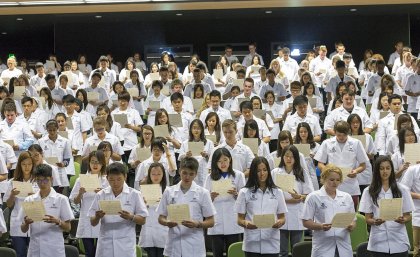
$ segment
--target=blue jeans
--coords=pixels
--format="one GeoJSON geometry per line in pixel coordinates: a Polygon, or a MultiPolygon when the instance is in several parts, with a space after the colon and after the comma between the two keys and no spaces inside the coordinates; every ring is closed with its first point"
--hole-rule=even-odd
{"type": "Polygon", "coordinates": [[[21,237],[11,236],[12,241],[12,245],[15,251],[16,251],[17,257],[26,257],[30,240],[30,238],[28,237],[21,237]]]}
{"type": "Polygon", "coordinates": [[[85,253],[86,257],[95,257],[96,251],[96,249],[95,238],[82,238],[83,246],[84,244],[85,253]]]}

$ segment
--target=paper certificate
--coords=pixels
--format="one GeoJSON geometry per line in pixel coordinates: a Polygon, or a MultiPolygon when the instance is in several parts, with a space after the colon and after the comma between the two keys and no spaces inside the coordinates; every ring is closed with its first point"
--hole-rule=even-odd
{"type": "Polygon", "coordinates": [[[74,87],[72,86],[76,83],[73,80],[73,73],[70,71],[65,71],[61,73],[61,74],[66,76],[68,80],[67,85],[71,87],[74,87]]]}
{"type": "Polygon", "coordinates": [[[348,175],[352,172],[352,168],[344,167],[339,167],[338,165],[338,167],[342,172],[343,180],[347,178],[349,177],[346,175],[348,175]]]}
{"type": "Polygon", "coordinates": [[[275,157],[274,158],[274,167],[279,167],[281,160],[281,158],[275,157]]]}
{"type": "Polygon", "coordinates": [[[262,66],[251,66],[251,69],[252,73],[253,73],[256,74],[254,73],[258,74],[261,67],[262,66]]]}
{"type": "Polygon", "coordinates": [[[68,132],[66,131],[58,131],[58,135],[59,135],[67,139],[68,139],[68,132]]]}
{"type": "Polygon", "coordinates": [[[46,157],[44,158],[47,163],[51,165],[57,166],[57,162],[58,163],[60,162],[58,158],[59,157],[55,157],[56,156],[52,157],[46,157]]]}
{"type": "Polygon", "coordinates": [[[98,86],[104,88],[105,86],[105,76],[102,76],[100,82],[99,80],[98,86]]]}
{"type": "Polygon", "coordinates": [[[42,201],[31,201],[29,202],[24,202],[22,203],[22,207],[26,216],[31,219],[35,222],[43,221],[44,217],[45,219],[46,212],[44,204],[42,201]]]}
{"type": "Polygon", "coordinates": [[[138,88],[127,88],[127,92],[129,93],[131,97],[137,97],[139,96],[139,92],[138,88]]]}
{"type": "Polygon", "coordinates": [[[46,60],[46,64],[45,65],[47,70],[53,70],[55,67],[55,63],[54,61],[46,60]]]}
{"type": "Polygon", "coordinates": [[[177,127],[183,127],[182,118],[181,114],[177,113],[175,114],[168,114],[169,121],[172,126],[177,127]]]}
{"type": "Polygon", "coordinates": [[[188,142],[188,148],[190,152],[191,150],[192,156],[201,156],[201,152],[205,151],[204,150],[204,143],[202,142],[188,142]]]}
{"type": "Polygon", "coordinates": [[[230,71],[228,74],[229,77],[233,79],[237,79],[237,73],[234,71],[230,71]]]}
{"type": "Polygon", "coordinates": [[[102,187],[101,186],[99,182],[99,178],[97,174],[81,174],[79,175],[80,179],[80,186],[84,188],[88,192],[93,192],[97,189],[102,187]]]}
{"type": "Polygon", "coordinates": [[[400,115],[401,114],[395,114],[394,126],[394,130],[397,130],[397,125],[398,119],[400,115]]]}
{"type": "Polygon", "coordinates": [[[12,139],[10,140],[3,140],[3,142],[13,147],[15,144],[14,140],[12,139]]]}
{"type": "Polygon", "coordinates": [[[253,215],[253,221],[252,221],[254,225],[261,229],[262,228],[272,228],[272,226],[276,223],[276,219],[275,214],[263,214],[259,215],[253,215]]]}
{"type": "Polygon", "coordinates": [[[331,223],[332,223],[332,227],[339,228],[346,228],[352,223],[354,219],[356,214],[354,213],[336,213],[331,223]]]}
{"type": "Polygon", "coordinates": [[[89,150],[90,152],[97,151],[98,145],[90,145],[89,150]]]}
{"type": "Polygon", "coordinates": [[[402,216],[402,198],[396,198],[392,199],[383,199],[379,200],[379,218],[386,221],[392,221],[396,219],[401,216],[402,216]]]}
{"type": "Polygon", "coordinates": [[[179,223],[179,224],[183,221],[191,220],[190,216],[190,212],[189,205],[187,204],[172,204],[167,206],[168,212],[168,219],[173,222],[179,223]]]}
{"type": "Polygon", "coordinates": [[[82,73],[83,71],[83,73],[87,71],[87,69],[86,64],[78,64],[78,68],[82,73]]]}
{"type": "Polygon", "coordinates": [[[258,118],[265,120],[266,116],[266,111],[261,109],[254,109],[253,112],[254,115],[258,118]]]}
{"type": "Polygon", "coordinates": [[[34,98],[39,101],[39,103],[43,110],[46,106],[45,98],[43,97],[36,97],[38,98],[34,98]]]}
{"type": "Polygon", "coordinates": [[[162,94],[166,96],[169,96],[170,95],[170,91],[169,86],[164,85],[161,91],[161,95],[162,94]]]}
{"type": "Polygon", "coordinates": [[[160,77],[158,72],[154,72],[156,73],[149,73],[150,77],[151,82],[152,81],[159,80],[160,77]]]}
{"type": "Polygon", "coordinates": [[[317,98],[315,97],[311,97],[313,98],[308,97],[308,100],[311,108],[316,108],[317,104],[317,98]]]}
{"type": "Polygon", "coordinates": [[[238,106],[240,106],[242,102],[246,101],[250,101],[250,99],[246,97],[242,97],[244,98],[238,98],[238,106]]]}
{"type": "Polygon", "coordinates": [[[145,148],[137,147],[136,150],[137,159],[141,162],[142,162],[151,157],[152,153],[151,154],[151,149],[147,148],[145,148]]]}
{"type": "Polygon", "coordinates": [[[120,124],[123,129],[128,123],[128,119],[127,114],[114,114],[113,117],[114,117],[114,121],[120,124]]]}
{"type": "Polygon", "coordinates": [[[67,117],[66,119],[66,123],[67,129],[72,130],[74,130],[74,128],[73,124],[72,119],[71,117],[67,117]]]}
{"type": "Polygon", "coordinates": [[[205,99],[192,99],[192,102],[194,111],[198,111],[201,107],[203,103],[203,100],[205,99]]]}
{"type": "Polygon", "coordinates": [[[101,210],[105,212],[106,215],[121,215],[118,213],[122,210],[121,203],[119,200],[99,200],[99,206],[101,210]]]}
{"type": "Polygon", "coordinates": [[[162,190],[160,184],[146,184],[140,186],[140,189],[143,196],[146,200],[147,204],[151,205],[154,204],[159,203],[159,202],[162,197],[162,190]]]}
{"type": "Polygon", "coordinates": [[[158,137],[162,137],[166,138],[166,137],[170,136],[168,128],[168,125],[159,125],[154,127],[155,138],[158,137]]]}
{"type": "Polygon", "coordinates": [[[15,87],[14,88],[14,92],[13,96],[15,100],[20,100],[22,99],[24,94],[25,94],[26,87],[22,86],[17,86],[15,87]]]}
{"type": "Polygon", "coordinates": [[[232,181],[229,179],[219,179],[221,180],[211,182],[212,186],[212,192],[215,192],[219,194],[220,195],[228,195],[228,191],[232,189],[233,189],[232,181]]]}
{"type": "Polygon", "coordinates": [[[19,191],[18,197],[25,197],[29,195],[30,194],[34,193],[33,189],[32,184],[28,182],[12,181],[13,188],[14,188],[18,191],[19,191]]]}
{"type": "Polygon", "coordinates": [[[358,140],[362,143],[364,149],[366,150],[366,135],[353,135],[350,137],[352,137],[358,140]]]}
{"type": "Polygon", "coordinates": [[[320,67],[319,72],[324,74],[328,71],[324,68],[321,68],[320,67]]]}
{"type": "Polygon", "coordinates": [[[160,109],[160,101],[150,101],[149,104],[149,108],[153,111],[158,111],[156,110],[160,109]]]}
{"type": "Polygon", "coordinates": [[[243,89],[244,79],[233,79],[233,86],[238,86],[242,91],[243,89]]]}
{"type": "Polygon", "coordinates": [[[12,78],[7,77],[3,77],[0,79],[4,80],[2,81],[7,83],[7,85],[8,87],[11,79],[12,78]]]}
{"type": "Polygon", "coordinates": [[[126,74],[124,75],[126,75],[126,79],[130,79],[130,75],[131,71],[130,70],[126,70],[126,74]]]}
{"type": "Polygon", "coordinates": [[[380,111],[380,119],[381,119],[385,117],[389,114],[389,111],[380,111]]]}
{"type": "Polygon", "coordinates": [[[217,140],[216,135],[205,135],[206,139],[212,141],[214,143],[216,143],[217,140]]]}
{"type": "Polygon", "coordinates": [[[87,92],[87,97],[88,101],[99,101],[99,93],[97,92],[87,92]]]}
{"type": "Polygon", "coordinates": [[[356,74],[357,72],[355,67],[349,67],[348,70],[347,75],[350,76],[356,76],[356,74]]]}
{"type": "Polygon", "coordinates": [[[308,144],[294,144],[294,145],[298,150],[298,151],[304,155],[304,157],[309,157],[310,155],[310,145],[308,144]]]}
{"type": "Polygon", "coordinates": [[[213,75],[216,80],[223,79],[223,69],[213,69],[213,75]]]}
{"type": "Polygon", "coordinates": [[[275,177],[275,184],[281,189],[286,192],[293,192],[293,191],[295,187],[295,176],[290,174],[276,174],[275,177]]]}
{"type": "Polygon", "coordinates": [[[258,142],[258,138],[243,138],[242,140],[243,144],[248,146],[254,154],[254,155],[258,155],[258,146],[259,148],[258,142]]]}
{"type": "Polygon", "coordinates": [[[414,143],[410,144],[405,144],[404,159],[405,162],[409,162],[410,164],[410,166],[415,164],[420,161],[420,143],[414,143]]]}

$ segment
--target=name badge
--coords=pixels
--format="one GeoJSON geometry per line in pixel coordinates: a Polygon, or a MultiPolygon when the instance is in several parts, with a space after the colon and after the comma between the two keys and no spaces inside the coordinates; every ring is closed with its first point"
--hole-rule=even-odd
{"type": "Polygon", "coordinates": [[[327,207],[325,203],[321,203],[320,208],[321,209],[327,209],[327,207]]]}
{"type": "Polygon", "coordinates": [[[250,199],[250,201],[256,201],[258,199],[256,195],[255,194],[251,194],[250,199]]]}
{"type": "Polygon", "coordinates": [[[131,206],[131,205],[130,201],[127,201],[123,204],[126,206],[131,206]]]}

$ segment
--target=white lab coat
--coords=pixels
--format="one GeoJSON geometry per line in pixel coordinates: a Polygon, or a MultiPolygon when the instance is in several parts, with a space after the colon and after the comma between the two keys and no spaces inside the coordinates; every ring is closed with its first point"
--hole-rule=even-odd
{"type": "MultiPolygon", "coordinates": [[[[299,218],[302,216],[303,206],[303,202],[293,204],[291,203],[286,203],[288,211],[285,216],[286,220],[285,224],[279,229],[283,230],[303,230],[307,229],[303,225],[302,220],[299,218]]],[[[304,182],[295,179],[294,187],[295,191],[299,194],[303,194],[307,195],[314,191],[311,179],[307,171],[303,169],[304,182]]],[[[285,175],[287,174],[294,175],[294,170],[289,173],[283,168],[276,168],[273,170],[271,172],[273,179],[278,175],[285,175]]],[[[289,192],[283,191],[283,193],[285,200],[289,200],[293,198],[289,192]]]]}
{"type": "MultiPolygon", "coordinates": [[[[252,188],[242,188],[239,193],[235,206],[235,211],[239,214],[246,214],[245,219],[252,222],[253,215],[266,214],[275,214],[276,220],[278,214],[283,214],[288,212],[282,190],[278,188],[273,188],[271,192],[268,188],[264,193],[259,187],[254,193],[252,188]]],[[[244,233],[244,237],[242,251],[264,254],[278,254],[280,251],[280,229],[266,228],[260,229],[245,229],[244,233]]]]}
{"type": "MultiPolygon", "coordinates": [[[[138,190],[139,188],[139,184],[143,179],[147,177],[149,168],[151,164],[155,162],[153,159],[153,156],[152,156],[142,162],[136,167],[135,172],[135,177],[134,188],[138,190]]],[[[165,178],[168,186],[170,184],[169,177],[170,176],[175,176],[176,172],[176,170],[170,170],[169,167],[169,163],[167,158],[166,155],[162,155],[160,159],[157,162],[162,164],[165,169],[165,178]]],[[[171,154],[172,162],[176,164],[174,154],[171,154]]]]}
{"type": "MultiPolygon", "coordinates": [[[[336,190],[336,197],[333,199],[327,194],[324,187],[321,187],[321,189],[313,192],[308,195],[305,202],[303,210],[302,220],[312,220],[317,223],[331,223],[334,216],[338,213],[354,213],[354,206],[352,198],[349,194],[342,191],[336,190]]],[[[313,231],[312,246],[312,257],[327,256],[334,256],[337,247],[339,254],[340,257],[352,257],[353,253],[350,238],[350,232],[343,228],[332,228],[328,231],[318,230],[313,231]]]]}
{"type": "MultiPolygon", "coordinates": [[[[158,215],[168,216],[168,205],[173,204],[189,204],[190,216],[193,221],[201,221],[205,218],[211,217],[215,215],[216,211],[212,203],[209,191],[193,182],[189,190],[185,193],[182,192],[180,186],[181,182],[173,186],[167,188],[163,194],[162,199],[157,209],[158,215]]],[[[165,256],[178,257],[205,257],[206,254],[203,228],[188,228],[180,224],[177,226],[169,229],[167,242],[165,247],[164,254],[165,256]]]]}
{"type": "MultiPolygon", "coordinates": [[[[59,226],[52,223],[47,223],[42,221],[40,222],[35,222],[29,225],[30,229],[30,241],[28,251],[28,257],[65,257],[65,251],[63,233],[59,226]]],[[[61,194],[58,194],[52,187],[48,196],[42,200],[44,204],[46,213],[48,215],[54,216],[64,222],[74,219],[73,213],[70,207],[69,201],[67,197],[61,194]]],[[[33,195],[27,197],[24,201],[26,202],[41,201],[41,197],[39,191],[33,195]]],[[[23,209],[20,209],[19,214],[19,220],[23,220],[25,216],[23,209]]]]}
{"type": "MultiPolygon", "coordinates": [[[[133,130],[128,128],[122,127],[120,131],[123,135],[115,135],[120,138],[124,138],[124,143],[122,147],[124,151],[129,151],[138,143],[137,132],[133,131],[133,130]]],[[[139,114],[136,110],[129,107],[127,109],[123,111],[118,108],[111,112],[112,118],[114,114],[126,114],[127,116],[128,124],[130,124],[134,126],[143,125],[143,122],[139,114]]]]}
{"type": "MultiPolygon", "coordinates": [[[[371,251],[394,254],[408,251],[410,249],[410,245],[405,224],[400,224],[394,221],[387,221],[378,226],[371,226],[371,228],[367,250],[371,251]]],[[[369,192],[369,186],[364,191],[360,202],[359,209],[360,212],[373,214],[374,219],[379,217],[379,207],[375,205],[369,192]]],[[[403,185],[398,183],[398,187],[402,195],[402,213],[412,212],[414,209],[414,205],[408,188],[403,185]]],[[[392,189],[385,192],[383,187],[377,198],[378,204],[381,199],[393,199],[392,189]]]]}
{"type": "MultiPolygon", "coordinates": [[[[371,183],[372,177],[372,166],[369,160],[367,163],[366,161],[366,169],[356,177],[359,183],[359,185],[368,185],[371,183]]],[[[365,142],[366,148],[363,150],[365,150],[367,154],[372,154],[376,155],[377,153],[376,147],[375,147],[372,136],[369,134],[365,134],[366,138],[365,142]]]]}
{"type": "MultiPolygon", "coordinates": [[[[226,142],[224,142],[219,144],[219,146],[215,148],[213,152],[217,149],[220,148],[226,148],[231,153],[232,157],[232,165],[233,169],[238,170],[244,172],[248,169],[249,169],[253,159],[254,159],[254,155],[249,147],[240,142],[237,142],[233,148],[229,146],[226,142]]],[[[211,155],[208,161],[207,169],[211,169],[212,155],[211,155]]]]}
{"type": "MultiPolygon", "coordinates": [[[[96,253],[96,257],[115,257],[117,256],[136,257],[136,225],[133,221],[124,219],[117,215],[106,215],[100,221],[101,225],[97,244],[96,253]]],[[[89,217],[94,217],[97,210],[100,210],[99,205],[99,200],[119,200],[121,203],[122,209],[131,213],[132,214],[144,217],[148,216],[147,208],[140,192],[124,184],[122,192],[117,196],[113,194],[111,187],[107,187],[96,194],[92,204],[88,212],[89,217]]]]}
{"type": "MultiPolygon", "coordinates": [[[[89,208],[91,207],[93,201],[96,194],[95,192],[87,192],[83,194],[80,205],[80,213],[78,225],[76,233],[76,238],[99,238],[100,224],[94,227],[91,225],[89,216],[88,215],[89,208]]],[[[72,202],[76,198],[79,193],[80,187],[80,178],[77,179],[69,197],[72,202]]],[[[105,188],[109,186],[106,176],[98,177],[99,183],[101,186],[101,188],[105,188]]]]}
{"type": "MultiPolygon", "coordinates": [[[[208,235],[226,235],[239,234],[244,232],[244,229],[237,224],[237,213],[232,210],[232,206],[236,205],[235,204],[236,200],[231,194],[220,195],[214,199],[213,204],[217,212],[214,218],[215,219],[215,223],[214,227],[208,229],[208,235]]],[[[233,170],[236,176],[229,175],[225,177],[221,176],[219,180],[231,180],[232,188],[236,188],[237,192],[244,187],[245,183],[244,175],[241,171],[233,170]]],[[[205,186],[204,186],[207,190],[212,191],[212,186],[213,180],[209,174],[205,182],[205,186]]]]}
{"type": "MultiPolygon", "coordinates": [[[[408,188],[411,192],[420,193],[420,164],[410,166],[406,171],[401,183],[402,184],[408,187],[408,188]]],[[[418,227],[420,227],[420,199],[413,199],[413,201],[415,209],[412,213],[412,225],[418,227]]]]}

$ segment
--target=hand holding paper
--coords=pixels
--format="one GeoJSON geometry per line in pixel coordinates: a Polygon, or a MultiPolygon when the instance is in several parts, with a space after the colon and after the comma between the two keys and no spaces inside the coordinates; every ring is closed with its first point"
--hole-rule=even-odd
{"type": "Polygon", "coordinates": [[[172,222],[177,222],[175,223],[181,224],[183,220],[184,221],[191,220],[190,213],[189,205],[187,204],[172,204],[167,206],[168,210],[168,220],[172,222]]]}
{"type": "Polygon", "coordinates": [[[24,202],[22,203],[22,207],[24,211],[26,216],[34,222],[44,221],[42,220],[45,218],[46,214],[44,203],[41,201],[31,201],[29,202],[24,202]]]}
{"type": "Polygon", "coordinates": [[[105,212],[105,215],[121,215],[118,213],[122,210],[121,203],[119,200],[99,200],[99,206],[102,211],[105,212]]]}

